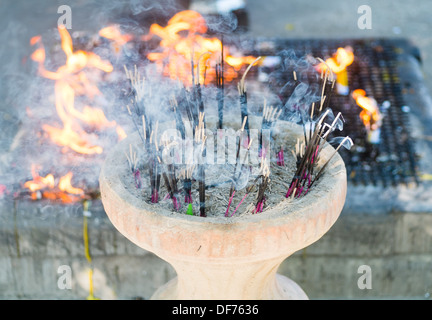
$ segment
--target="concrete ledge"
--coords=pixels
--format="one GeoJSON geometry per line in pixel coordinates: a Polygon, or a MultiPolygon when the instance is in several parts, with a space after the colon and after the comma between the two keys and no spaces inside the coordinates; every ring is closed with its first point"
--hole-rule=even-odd
{"type": "MultiPolygon", "coordinates": [[[[296,253],[282,264],[279,273],[288,276],[299,284],[311,299],[424,298],[432,291],[432,213],[388,213],[377,215],[354,213],[344,210],[338,220],[326,235],[306,249],[296,253]],[[357,282],[360,276],[357,269],[362,265],[370,265],[372,273],[372,289],[358,289],[357,282]]],[[[0,299],[85,299],[88,295],[88,270],[91,265],[86,261],[84,250],[82,205],[54,205],[42,202],[0,202],[0,299]],[[60,265],[70,266],[72,271],[72,289],[59,290],[57,283],[62,273],[57,273],[60,265]]],[[[92,216],[88,220],[90,250],[94,272],[94,296],[104,299],[147,299],[160,286],[175,276],[175,272],[166,262],[138,247],[125,238],[111,225],[99,201],[94,201],[91,207],[92,216]]]]}

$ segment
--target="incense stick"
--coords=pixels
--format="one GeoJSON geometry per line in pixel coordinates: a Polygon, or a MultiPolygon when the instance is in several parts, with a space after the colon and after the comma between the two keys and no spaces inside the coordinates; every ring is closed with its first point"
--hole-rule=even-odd
{"type": "Polygon", "coordinates": [[[262,58],[258,57],[255,61],[250,64],[244,73],[239,83],[238,82],[238,87],[240,102],[241,115],[241,119],[246,119],[245,128],[245,129],[247,133],[248,139],[250,139],[250,135],[248,117],[247,95],[246,87],[245,82],[245,78],[249,71],[252,67],[254,65],[262,58]]]}

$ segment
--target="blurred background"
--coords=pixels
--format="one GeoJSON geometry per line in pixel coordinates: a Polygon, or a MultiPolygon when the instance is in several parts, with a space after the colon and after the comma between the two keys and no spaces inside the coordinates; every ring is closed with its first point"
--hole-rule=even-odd
{"type": "MultiPolygon", "coordinates": [[[[407,107],[410,132],[415,147],[417,172],[415,182],[388,187],[368,185],[351,185],[343,213],[332,229],[318,242],[289,258],[282,265],[280,271],[298,283],[312,299],[429,299],[432,290],[432,191],[430,187],[432,164],[430,160],[432,136],[432,46],[431,21],[432,4],[429,0],[409,1],[331,1],[241,0],[232,1],[190,0],[175,1],[123,0],[95,1],[87,0],[68,1],[40,0],[36,1],[2,0],[0,6],[0,179],[0,212],[0,299],[84,299],[91,295],[104,299],[147,299],[157,288],[175,275],[173,269],[158,258],[130,243],[112,227],[97,199],[84,207],[80,201],[66,206],[52,203],[35,204],[31,201],[13,201],[5,186],[24,177],[13,174],[20,143],[29,140],[28,132],[19,131],[26,124],[33,105],[55,104],[53,98],[38,87],[41,83],[37,65],[30,57],[35,48],[30,39],[41,35],[48,56],[61,52],[56,26],[64,11],[57,11],[64,4],[71,8],[72,25],[70,31],[74,40],[92,38],[102,27],[118,23],[127,32],[146,34],[152,22],[164,25],[173,14],[185,9],[195,10],[204,15],[230,16],[236,27],[232,30],[239,38],[268,39],[313,39],[334,41],[375,39],[406,40],[410,47],[402,46],[397,56],[401,95],[400,106],[407,107]],[[358,286],[359,266],[368,265],[372,273],[372,289],[362,289],[358,286]],[[70,267],[72,274],[72,288],[59,286],[60,266],[70,267]],[[366,4],[371,10],[371,28],[361,29],[358,23],[364,13],[358,9],[366,4]],[[88,281],[88,267],[93,269],[93,290],[88,281]],[[83,220],[83,211],[91,212],[91,216],[83,220]],[[83,240],[83,232],[89,235],[89,244],[83,240]],[[87,248],[92,254],[91,262],[86,255],[87,248]]],[[[49,63],[53,68],[62,65],[53,59],[49,63]]]]}

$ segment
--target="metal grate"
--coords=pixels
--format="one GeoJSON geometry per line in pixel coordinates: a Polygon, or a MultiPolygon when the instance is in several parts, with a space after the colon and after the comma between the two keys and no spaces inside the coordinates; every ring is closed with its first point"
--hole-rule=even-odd
{"type": "Polygon", "coordinates": [[[355,55],[355,59],[352,65],[348,67],[348,75],[350,92],[356,89],[364,89],[369,97],[373,97],[377,102],[384,117],[381,129],[380,144],[368,144],[366,137],[366,130],[359,116],[361,110],[350,95],[344,96],[335,93],[331,98],[331,107],[336,112],[342,112],[345,122],[344,130],[341,134],[350,136],[357,146],[350,151],[342,150],[341,154],[345,161],[349,179],[353,184],[395,186],[399,184],[418,183],[417,162],[413,139],[410,135],[409,115],[410,109],[404,100],[398,65],[402,59],[402,54],[410,53],[418,58],[418,51],[407,41],[402,39],[338,40],[274,40],[262,39],[249,41],[244,44],[252,54],[265,56],[270,55],[277,55],[284,50],[293,50],[298,58],[310,53],[315,57],[329,58],[339,47],[352,46],[355,55]]]}

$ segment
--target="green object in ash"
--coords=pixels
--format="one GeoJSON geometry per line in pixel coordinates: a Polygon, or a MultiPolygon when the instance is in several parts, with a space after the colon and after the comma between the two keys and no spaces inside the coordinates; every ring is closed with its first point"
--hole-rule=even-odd
{"type": "Polygon", "coordinates": [[[191,202],[188,206],[186,214],[187,213],[189,215],[194,215],[193,212],[193,208],[191,202]]]}

